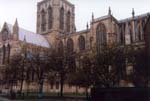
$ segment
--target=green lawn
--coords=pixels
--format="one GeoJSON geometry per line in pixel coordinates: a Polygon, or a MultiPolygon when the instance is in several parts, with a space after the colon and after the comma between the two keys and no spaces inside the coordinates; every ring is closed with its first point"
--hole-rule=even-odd
{"type": "MultiPolygon", "coordinates": [[[[85,94],[73,93],[65,93],[63,97],[60,97],[58,93],[43,93],[43,95],[42,99],[58,99],[62,98],[66,99],[64,98],[78,99],[85,99],[86,98],[85,94]]],[[[16,98],[14,99],[20,100],[21,99],[30,100],[34,99],[38,99],[38,93],[34,92],[30,92],[26,93],[22,93],[20,96],[20,94],[16,94],[16,98]]],[[[9,96],[4,96],[2,97],[11,98],[10,96],[9,96]]]]}

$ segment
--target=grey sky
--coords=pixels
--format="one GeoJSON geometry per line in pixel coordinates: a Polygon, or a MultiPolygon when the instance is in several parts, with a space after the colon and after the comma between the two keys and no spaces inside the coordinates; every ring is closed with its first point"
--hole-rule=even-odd
{"type": "MultiPolygon", "coordinates": [[[[67,0],[74,4],[76,8],[75,7],[76,13],[75,11],[76,19],[76,24],[77,30],[80,30],[85,29],[87,22],[90,22],[92,13],[93,11],[95,18],[98,17],[108,14],[108,7],[110,6],[112,10],[113,15],[118,19],[123,19],[129,17],[131,17],[131,12],[133,7],[135,10],[135,14],[137,15],[145,13],[150,12],[150,5],[149,7],[150,1],[148,0],[67,0]]],[[[5,21],[11,24],[13,24],[16,18],[18,18],[19,26],[32,31],[35,32],[36,28],[36,7],[38,1],[42,1],[40,0],[0,0],[0,22],[1,28],[5,21]]]]}

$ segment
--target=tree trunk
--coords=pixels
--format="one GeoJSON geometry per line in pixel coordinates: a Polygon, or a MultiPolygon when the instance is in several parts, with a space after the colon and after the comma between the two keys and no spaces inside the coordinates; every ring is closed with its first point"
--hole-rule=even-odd
{"type": "Polygon", "coordinates": [[[23,85],[24,80],[22,78],[21,82],[20,91],[20,95],[22,93],[23,85]]]}
{"type": "Polygon", "coordinates": [[[13,81],[11,81],[10,86],[10,92],[14,91],[13,90],[13,81]]]}
{"type": "Polygon", "coordinates": [[[86,98],[88,99],[89,97],[88,92],[88,88],[86,86],[85,90],[86,94],[86,98]]]}
{"type": "Polygon", "coordinates": [[[60,82],[60,95],[62,98],[63,94],[63,90],[64,82],[64,78],[62,74],[60,82]]]}
{"type": "Polygon", "coordinates": [[[76,86],[76,94],[78,94],[78,86],[76,86]]]}
{"type": "Polygon", "coordinates": [[[29,87],[30,83],[28,81],[27,84],[27,97],[29,93],[29,87]]]}
{"type": "Polygon", "coordinates": [[[43,80],[40,80],[39,83],[39,90],[38,97],[41,98],[43,97],[43,80]]]}

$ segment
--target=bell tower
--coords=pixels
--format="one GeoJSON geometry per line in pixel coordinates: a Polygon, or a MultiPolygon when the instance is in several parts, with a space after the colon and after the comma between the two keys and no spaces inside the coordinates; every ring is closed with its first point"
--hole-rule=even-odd
{"type": "Polygon", "coordinates": [[[75,30],[75,25],[74,21],[75,19],[74,14],[75,16],[74,11],[74,5],[72,4],[66,0],[44,0],[40,2],[37,5],[37,32],[38,34],[49,35],[52,33],[56,33],[61,35],[62,34],[70,34],[74,32],[75,30]]]}
{"type": "Polygon", "coordinates": [[[13,38],[16,42],[19,38],[19,28],[17,18],[13,27],[13,38]]]}

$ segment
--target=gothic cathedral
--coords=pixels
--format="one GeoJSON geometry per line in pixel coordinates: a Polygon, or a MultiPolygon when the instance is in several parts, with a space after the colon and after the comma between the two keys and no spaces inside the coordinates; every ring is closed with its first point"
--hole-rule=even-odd
{"type": "MultiPolygon", "coordinates": [[[[80,61],[77,60],[77,57],[81,56],[87,53],[93,48],[96,46],[96,50],[101,50],[102,46],[106,44],[110,45],[112,44],[127,45],[133,44],[131,45],[139,45],[143,47],[145,45],[144,32],[143,30],[145,25],[146,24],[149,17],[149,13],[144,14],[136,16],[133,8],[131,17],[121,20],[117,20],[112,14],[111,8],[109,8],[108,12],[109,13],[105,15],[97,18],[94,17],[94,14],[92,14],[90,24],[88,25],[87,23],[86,29],[80,31],[76,31],[75,22],[75,6],[68,1],[66,0],[43,0],[37,4],[37,16],[36,33],[20,28],[17,19],[14,25],[9,24],[6,22],[3,26],[0,33],[0,64],[3,65],[8,62],[11,56],[20,52],[24,43],[26,43],[28,48],[28,49],[33,50],[37,47],[42,47],[42,50],[49,49],[55,49],[61,52],[64,52],[64,49],[71,63],[68,68],[75,68],[72,64],[78,65],[80,61]]],[[[69,88],[65,88],[67,89],[66,91],[70,90],[69,88]]]]}

